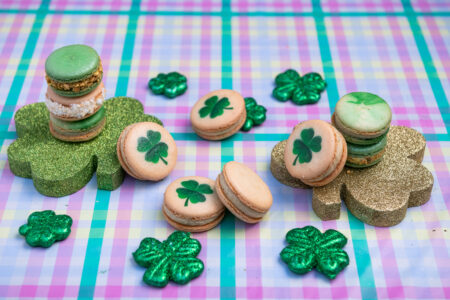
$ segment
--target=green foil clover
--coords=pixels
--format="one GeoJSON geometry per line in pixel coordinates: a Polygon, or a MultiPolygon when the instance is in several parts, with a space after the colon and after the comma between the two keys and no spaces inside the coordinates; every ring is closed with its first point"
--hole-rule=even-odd
{"type": "Polygon", "coordinates": [[[146,152],[145,156],[145,160],[152,163],[157,164],[160,159],[163,163],[167,165],[167,161],[163,157],[168,157],[168,145],[165,143],[160,141],[161,139],[161,133],[157,131],[147,130],[147,137],[139,137],[138,141],[137,150],[140,152],[146,152]]]}
{"type": "Polygon", "coordinates": [[[213,190],[211,189],[210,185],[206,184],[200,184],[195,180],[189,180],[187,181],[182,181],[181,183],[182,187],[176,189],[177,194],[180,199],[186,199],[184,206],[188,206],[189,201],[194,204],[196,203],[203,202],[207,199],[203,194],[213,194],[213,190]]]}
{"type": "Polygon", "coordinates": [[[159,95],[163,94],[165,96],[169,98],[174,98],[178,96],[183,94],[187,89],[187,78],[183,75],[177,72],[171,72],[166,74],[160,73],[154,78],[150,79],[148,85],[150,89],[154,94],[159,95]]]}
{"type": "Polygon", "coordinates": [[[54,244],[57,241],[65,240],[69,235],[71,231],[72,219],[69,215],[56,215],[54,211],[48,210],[44,210],[46,211],[34,212],[28,217],[27,224],[22,225],[19,229],[19,233],[24,236],[28,244],[33,247],[42,247],[47,248],[54,244]]]}
{"type": "Polygon", "coordinates": [[[202,261],[196,257],[201,250],[201,245],[198,240],[190,238],[190,233],[179,231],[174,231],[165,242],[161,242],[153,238],[146,238],[142,240],[138,249],[133,254],[134,259],[138,265],[147,268],[146,272],[144,273],[143,280],[147,285],[158,287],[165,287],[168,283],[171,280],[178,284],[185,284],[197,277],[204,271],[204,265],[202,261]]]}
{"type": "Polygon", "coordinates": [[[72,143],[59,140],[53,137],[49,130],[49,113],[44,102],[24,106],[17,111],[14,117],[18,139],[9,146],[7,152],[10,169],[16,176],[32,178],[35,187],[42,194],[55,197],[61,197],[74,193],[82,188],[91,180],[92,176],[96,172],[98,189],[113,190],[119,187],[123,181],[125,174],[118,160],[116,152],[117,141],[124,128],[131,124],[138,122],[154,122],[162,125],[161,121],[156,117],[144,114],[143,107],[140,101],[126,97],[117,97],[106,100],[103,105],[106,111],[106,125],[98,137],[86,142],[72,143]]]}
{"type": "Polygon", "coordinates": [[[310,104],[318,102],[321,96],[320,94],[324,91],[327,85],[325,81],[320,74],[314,72],[308,73],[301,77],[298,72],[292,69],[289,69],[284,72],[277,75],[275,81],[276,86],[273,92],[273,96],[278,100],[284,102],[290,100],[298,105],[310,104]]]}
{"type": "Polygon", "coordinates": [[[258,105],[255,99],[251,97],[247,97],[243,100],[245,100],[245,104],[246,110],[247,115],[246,120],[241,130],[245,131],[249,131],[253,126],[258,126],[262,124],[266,119],[266,114],[267,110],[264,106],[260,105],[258,105]]]}
{"type": "Polygon", "coordinates": [[[304,274],[315,268],[329,278],[334,279],[349,263],[349,258],[346,252],[342,248],[347,244],[347,238],[338,231],[331,229],[327,230],[323,234],[316,228],[312,226],[304,226],[306,227],[292,229],[286,235],[286,240],[289,245],[283,249],[280,254],[281,258],[288,266],[291,271],[298,274],[304,274]]]}
{"type": "Polygon", "coordinates": [[[296,156],[292,164],[295,166],[297,161],[301,164],[310,162],[312,158],[312,152],[320,152],[321,148],[322,136],[314,136],[314,128],[306,128],[301,131],[300,135],[300,139],[297,139],[294,141],[292,153],[296,156]]]}

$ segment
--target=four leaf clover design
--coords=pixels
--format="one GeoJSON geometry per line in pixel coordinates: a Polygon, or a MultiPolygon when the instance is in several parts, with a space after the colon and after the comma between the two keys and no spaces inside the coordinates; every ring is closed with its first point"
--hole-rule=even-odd
{"type": "Polygon", "coordinates": [[[174,231],[165,242],[161,242],[153,238],[146,238],[142,240],[138,249],[133,254],[134,259],[138,265],[147,268],[146,272],[144,273],[143,280],[148,285],[159,287],[165,287],[168,283],[171,280],[178,284],[185,284],[197,277],[204,271],[204,265],[202,261],[196,257],[201,250],[201,245],[199,241],[191,238],[189,233],[178,231],[174,231]]]}
{"type": "Polygon", "coordinates": [[[314,136],[314,128],[306,128],[301,131],[300,135],[300,139],[296,139],[294,142],[292,151],[296,156],[293,162],[295,166],[297,161],[301,164],[310,162],[312,158],[312,152],[320,152],[321,148],[322,136],[314,136]]]}
{"type": "Polygon", "coordinates": [[[377,104],[384,103],[384,101],[379,97],[375,95],[368,93],[358,92],[354,92],[353,95],[355,96],[351,97],[355,99],[351,100],[348,100],[349,103],[357,104],[358,105],[362,104],[366,106],[369,106],[377,104]]]}
{"type": "Polygon", "coordinates": [[[224,112],[224,110],[231,110],[234,108],[230,107],[230,100],[226,97],[220,99],[220,101],[218,96],[213,96],[209,98],[204,102],[205,106],[200,109],[199,112],[201,118],[205,118],[209,115],[211,119],[213,119],[217,117],[222,115],[224,112]]]}
{"type": "Polygon", "coordinates": [[[255,99],[250,97],[244,98],[245,102],[247,116],[246,120],[242,128],[243,131],[248,131],[254,126],[261,125],[266,119],[266,113],[267,111],[265,107],[261,105],[258,105],[255,99]]]}
{"type": "Polygon", "coordinates": [[[181,182],[182,187],[176,189],[177,194],[180,199],[186,199],[184,206],[188,206],[189,201],[194,204],[196,203],[203,202],[207,199],[203,194],[213,194],[213,190],[211,189],[210,185],[206,184],[200,184],[195,180],[188,180],[181,182]]]}
{"type": "Polygon", "coordinates": [[[319,101],[321,92],[323,92],[327,86],[325,81],[320,74],[314,72],[308,73],[301,77],[298,72],[292,69],[289,69],[284,72],[276,76],[275,81],[276,86],[273,92],[273,96],[278,100],[284,102],[290,100],[298,105],[311,104],[319,101]]]}
{"type": "Polygon", "coordinates": [[[183,75],[177,72],[171,72],[167,74],[160,73],[154,78],[150,79],[148,85],[153,93],[159,95],[163,94],[165,96],[169,98],[174,98],[178,96],[183,94],[187,89],[187,78],[183,75]]]}
{"type": "Polygon", "coordinates": [[[286,240],[289,245],[283,249],[280,254],[281,258],[288,266],[291,271],[300,274],[304,274],[315,268],[329,278],[334,279],[349,263],[349,258],[346,252],[342,248],[347,244],[347,238],[338,231],[331,229],[327,230],[323,234],[316,228],[312,226],[308,226],[301,228],[296,228],[289,231],[286,236],[286,240]]]}
{"type": "Polygon", "coordinates": [[[19,229],[19,233],[26,238],[26,242],[33,247],[42,247],[47,248],[54,244],[57,241],[65,240],[69,235],[71,231],[72,219],[69,215],[56,215],[54,211],[48,210],[44,210],[46,211],[34,212],[28,217],[27,224],[22,225],[19,229]]]}
{"type": "Polygon", "coordinates": [[[137,150],[140,152],[145,152],[145,160],[152,163],[157,164],[161,158],[162,162],[167,165],[167,161],[163,157],[168,157],[168,145],[165,143],[160,141],[161,139],[161,133],[157,131],[149,130],[147,132],[147,137],[139,137],[138,141],[137,150]]]}

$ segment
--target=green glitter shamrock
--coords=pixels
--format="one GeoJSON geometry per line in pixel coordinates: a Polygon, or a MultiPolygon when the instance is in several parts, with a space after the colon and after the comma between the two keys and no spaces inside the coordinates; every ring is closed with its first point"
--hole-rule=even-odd
{"type": "Polygon", "coordinates": [[[149,285],[159,287],[165,287],[168,283],[171,280],[178,284],[185,284],[197,277],[204,271],[204,265],[202,261],[196,257],[201,250],[201,245],[198,240],[190,238],[190,233],[179,231],[174,231],[165,242],[161,242],[153,238],[146,238],[142,240],[138,249],[133,254],[136,263],[143,267],[147,268],[142,280],[149,285]]]}
{"type": "Polygon", "coordinates": [[[302,78],[294,69],[289,69],[284,72],[276,76],[275,81],[276,87],[273,91],[273,96],[278,100],[284,102],[290,99],[297,105],[311,104],[319,101],[321,92],[325,90],[326,86],[326,82],[322,78],[320,74],[313,72],[305,74],[302,78]]]}
{"type": "Polygon", "coordinates": [[[164,164],[168,165],[167,162],[163,157],[168,157],[168,146],[165,142],[160,142],[161,138],[161,133],[157,131],[147,130],[147,137],[139,137],[138,141],[137,150],[140,152],[146,152],[145,156],[145,160],[157,164],[160,158],[164,164]]]}
{"type": "Polygon", "coordinates": [[[312,152],[319,152],[321,149],[321,144],[322,140],[321,136],[314,136],[314,128],[306,128],[301,131],[300,135],[300,139],[295,139],[293,146],[293,151],[292,149],[293,154],[297,155],[294,161],[293,160],[293,165],[295,165],[297,161],[301,164],[310,162],[312,158],[312,152]]]}
{"type": "Polygon", "coordinates": [[[202,194],[213,194],[213,190],[211,188],[208,184],[200,184],[195,180],[190,180],[186,181],[182,181],[181,184],[184,188],[177,188],[176,191],[180,199],[186,199],[184,206],[188,206],[189,201],[194,204],[200,202],[204,202],[207,198],[202,194]]]}
{"type": "Polygon", "coordinates": [[[346,252],[342,248],[347,244],[347,238],[338,231],[331,229],[326,231],[322,234],[318,229],[312,226],[308,226],[301,228],[296,228],[289,231],[286,235],[286,239],[289,245],[283,249],[280,255],[282,260],[288,265],[289,269],[295,273],[304,274],[315,268],[329,278],[334,279],[340,271],[342,271],[349,263],[349,258],[346,252]]]}
{"type": "Polygon", "coordinates": [[[26,238],[26,242],[33,247],[42,247],[47,248],[54,244],[57,241],[61,241],[67,238],[71,232],[72,218],[67,215],[56,215],[54,211],[48,210],[44,210],[46,211],[34,212],[28,217],[27,224],[22,225],[19,229],[19,233],[26,238]]]}
{"type": "Polygon", "coordinates": [[[258,105],[254,98],[248,97],[244,99],[245,101],[246,110],[247,116],[246,120],[242,128],[240,128],[244,131],[248,131],[254,126],[261,125],[266,119],[266,109],[264,106],[258,105]]]}
{"type": "Polygon", "coordinates": [[[224,110],[230,110],[234,108],[230,107],[229,108],[230,103],[228,98],[226,97],[223,98],[219,100],[218,96],[212,96],[205,101],[205,106],[200,109],[199,112],[201,118],[207,117],[209,115],[211,119],[213,119],[218,116],[221,116],[224,112],[224,110]]]}
{"type": "Polygon", "coordinates": [[[144,114],[142,104],[136,99],[125,97],[110,98],[104,102],[106,113],[106,125],[100,135],[94,139],[86,142],[74,143],[63,142],[53,137],[49,130],[49,113],[44,103],[36,103],[25,106],[17,111],[14,117],[18,138],[8,148],[8,159],[11,171],[17,176],[33,179],[34,185],[39,192],[47,196],[60,197],[74,193],[86,185],[91,179],[95,171],[96,173],[98,189],[113,190],[120,186],[123,181],[125,174],[118,160],[116,152],[117,141],[124,128],[133,123],[146,121],[162,124],[156,117],[144,114]]]}
{"type": "Polygon", "coordinates": [[[185,76],[177,72],[171,72],[167,74],[160,73],[154,78],[150,79],[148,85],[151,90],[154,94],[159,95],[163,94],[165,96],[169,98],[174,98],[178,96],[183,94],[187,89],[187,80],[185,76]]]}

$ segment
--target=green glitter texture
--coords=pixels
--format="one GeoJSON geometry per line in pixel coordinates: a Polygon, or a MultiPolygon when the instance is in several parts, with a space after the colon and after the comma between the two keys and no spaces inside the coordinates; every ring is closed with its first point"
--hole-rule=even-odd
{"type": "Polygon", "coordinates": [[[64,142],[53,137],[49,130],[49,113],[44,103],[36,103],[25,106],[17,111],[14,117],[18,139],[10,145],[7,152],[11,171],[17,176],[32,178],[36,189],[43,195],[55,197],[62,197],[76,192],[86,185],[92,177],[94,172],[97,172],[97,184],[99,189],[113,190],[119,187],[123,181],[125,173],[121,167],[116,154],[116,144],[122,130],[127,126],[134,123],[147,121],[162,124],[156,117],[144,114],[142,105],[138,100],[127,97],[115,97],[105,101],[104,106],[106,110],[106,125],[101,134],[94,139],[86,142],[76,143],[64,142]]]}

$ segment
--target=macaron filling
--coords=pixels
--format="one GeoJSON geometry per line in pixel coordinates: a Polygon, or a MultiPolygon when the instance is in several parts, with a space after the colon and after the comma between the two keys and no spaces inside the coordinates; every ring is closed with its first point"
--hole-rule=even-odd
{"type": "Polygon", "coordinates": [[[102,79],[103,73],[102,65],[99,61],[99,64],[97,68],[89,77],[81,79],[81,80],[65,82],[58,79],[53,78],[46,74],[46,80],[49,86],[53,88],[56,92],[61,91],[66,92],[81,93],[85,92],[93,86],[100,83],[102,79]]]}
{"type": "Polygon", "coordinates": [[[50,119],[54,126],[62,129],[66,131],[74,131],[79,132],[88,130],[96,126],[104,119],[106,112],[105,108],[102,106],[96,113],[85,119],[77,121],[64,121],[56,118],[50,115],[50,119]]]}
{"type": "Polygon", "coordinates": [[[233,132],[237,129],[238,131],[242,126],[245,121],[246,117],[246,114],[243,114],[237,123],[234,124],[230,127],[226,128],[222,130],[216,131],[206,131],[198,130],[200,129],[194,127],[194,131],[201,136],[210,137],[222,136],[227,134],[228,133],[233,132]]]}
{"type": "Polygon", "coordinates": [[[190,226],[201,226],[209,224],[216,220],[222,213],[223,215],[223,210],[221,211],[216,215],[209,218],[202,219],[196,218],[188,218],[177,215],[177,214],[169,209],[168,209],[166,205],[163,205],[163,210],[166,215],[173,221],[183,225],[190,226]]]}

